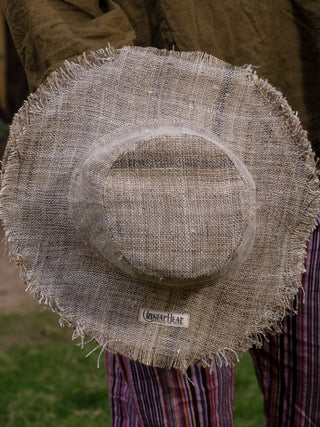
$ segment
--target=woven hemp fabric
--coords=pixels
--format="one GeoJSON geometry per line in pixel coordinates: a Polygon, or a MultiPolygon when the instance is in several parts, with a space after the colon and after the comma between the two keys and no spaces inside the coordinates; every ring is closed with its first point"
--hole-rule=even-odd
{"type": "Polygon", "coordinates": [[[94,338],[102,349],[118,352],[148,365],[185,368],[196,362],[206,364],[208,359],[222,363],[231,362],[235,353],[260,343],[261,336],[271,330],[278,331],[286,310],[292,309],[304,269],[305,243],[315,222],[320,204],[318,175],[309,142],[296,117],[280,93],[259,78],[248,68],[238,68],[203,53],[180,53],[141,48],[126,47],[115,51],[110,48],[87,54],[57,70],[26,102],[15,117],[4,162],[1,196],[1,213],[10,255],[17,263],[29,290],[59,313],[62,319],[75,328],[75,336],[94,338]]]}

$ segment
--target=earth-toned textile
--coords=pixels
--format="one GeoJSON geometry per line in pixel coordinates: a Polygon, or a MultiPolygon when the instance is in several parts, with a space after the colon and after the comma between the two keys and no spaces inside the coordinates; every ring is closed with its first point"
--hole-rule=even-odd
{"type": "Polygon", "coordinates": [[[79,335],[92,337],[105,349],[120,353],[148,365],[185,369],[192,364],[212,362],[228,363],[235,354],[261,342],[261,336],[272,329],[277,331],[286,309],[292,309],[304,269],[305,243],[314,225],[320,206],[319,178],[310,145],[295,115],[281,94],[246,67],[235,67],[203,53],[173,52],[151,48],[126,47],[118,50],[106,49],[83,55],[74,63],[66,62],[64,67],[54,72],[20,109],[13,122],[3,166],[1,213],[11,256],[17,262],[28,289],[58,312],[64,320],[72,324],[79,335]]]}

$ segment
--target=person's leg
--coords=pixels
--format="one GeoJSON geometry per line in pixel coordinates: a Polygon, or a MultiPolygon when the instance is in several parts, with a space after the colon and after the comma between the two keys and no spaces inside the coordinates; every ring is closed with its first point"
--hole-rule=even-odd
{"type": "Polygon", "coordinates": [[[264,407],[266,418],[266,427],[295,427],[320,426],[320,226],[312,233],[309,242],[306,263],[306,272],[303,277],[304,296],[300,293],[299,304],[299,315],[286,317],[284,323],[284,334],[269,337],[269,342],[265,341],[262,349],[251,351],[258,380],[264,396],[264,407]]]}
{"type": "Polygon", "coordinates": [[[130,360],[122,356],[106,352],[106,356],[109,396],[113,421],[113,426],[150,426],[154,427],[167,426],[183,427],[187,426],[232,427],[233,423],[234,395],[234,366],[215,368],[210,372],[209,368],[194,366],[188,369],[187,374],[191,382],[179,370],[171,369],[153,368],[130,360]]]}
{"type": "Polygon", "coordinates": [[[116,354],[109,352],[105,352],[106,369],[108,385],[108,390],[112,420],[112,425],[115,427],[137,427],[142,425],[141,418],[139,420],[139,412],[135,407],[133,398],[129,384],[124,374],[122,359],[122,357],[116,354]]]}

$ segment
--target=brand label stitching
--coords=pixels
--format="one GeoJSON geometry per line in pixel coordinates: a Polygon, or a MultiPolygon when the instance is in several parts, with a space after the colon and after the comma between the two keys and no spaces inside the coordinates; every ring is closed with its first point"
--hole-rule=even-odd
{"type": "Polygon", "coordinates": [[[157,311],[149,309],[145,309],[141,308],[139,312],[139,321],[146,323],[152,323],[166,326],[181,327],[189,328],[189,314],[183,314],[167,312],[157,311]]]}

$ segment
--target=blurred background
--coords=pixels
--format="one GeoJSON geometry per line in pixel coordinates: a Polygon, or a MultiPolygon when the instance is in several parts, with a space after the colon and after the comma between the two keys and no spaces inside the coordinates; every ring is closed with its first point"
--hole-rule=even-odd
{"type": "MultiPolygon", "coordinates": [[[[2,158],[8,135],[8,131],[13,115],[21,105],[28,93],[28,87],[26,77],[8,30],[0,8],[0,158],[2,158]]],[[[25,295],[21,292],[21,284],[13,269],[8,267],[7,258],[3,256],[3,231],[1,227],[0,234],[1,239],[0,278],[0,311],[5,312],[13,308],[17,308],[26,310],[34,306],[33,299],[25,295]]]]}
{"type": "Polygon", "coordinates": [[[7,26],[0,9],[0,157],[2,157],[3,152],[7,135],[8,124],[11,122],[12,117],[28,94],[28,88],[25,74],[15,49],[7,26]]]}
{"type": "MultiPolygon", "coordinates": [[[[0,386],[0,426],[13,427],[31,426],[36,427],[75,427],[88,426],[97,427],[101,426],[110,427],[112,424],[109,410],[107,390],[103,359],[99,370],[96,366],[97,358],[95,354],[85,358],[95,344],[81,349],[71,342],[72,331],[68,328],[60,328],[58,324],[58,316],[38,304],[30,295],[25,293],[23,284],[18,277],[15,268],[11,266],[5,253],[3,241],[4,233],[0,224],[0,386]]],[[[13,116],[29,93],[25,74],[0,9],[0,158],[2,158],[8,135],[9,126],[13,116]]],[[[243,427],[262,427],[264,423],[262,396],[258,387],[250,357],[246,354],[238,365],[236,379],[236,401],[234,426],[243,427]]]]}

